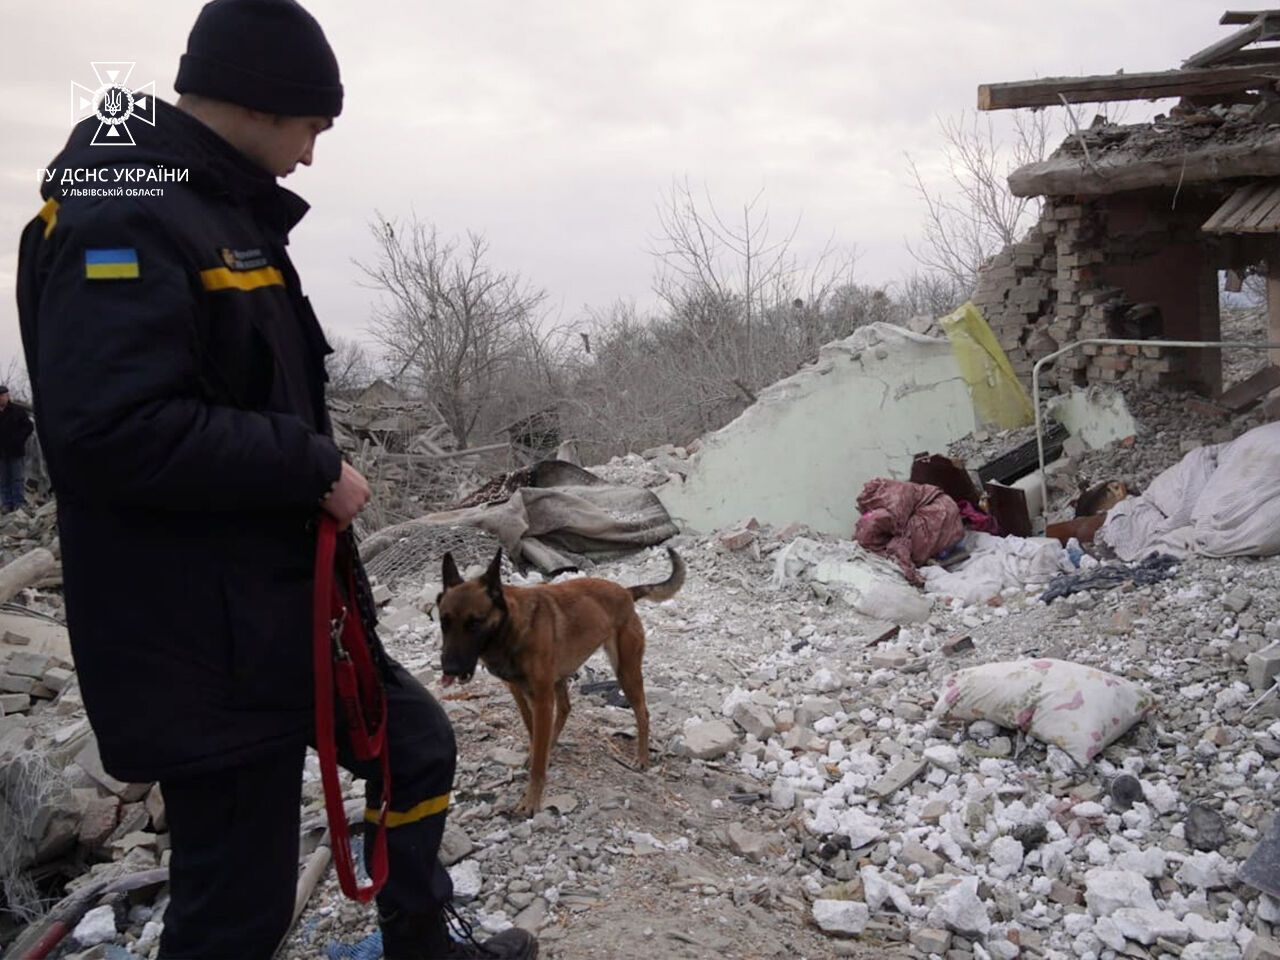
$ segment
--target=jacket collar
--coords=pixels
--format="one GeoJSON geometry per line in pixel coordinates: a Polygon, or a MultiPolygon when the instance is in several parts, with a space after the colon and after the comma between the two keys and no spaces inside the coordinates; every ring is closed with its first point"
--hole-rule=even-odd
{"type": "Polygon", "coordinates": [[[285,235],[305,214],[310,206],[301,197],[278,184],[276,177],[256,164],[205,124],[184,111],[157,99],[156,131],[173,154],[190,169],[193,187],[249,206],[272,227],[285,235]]]}

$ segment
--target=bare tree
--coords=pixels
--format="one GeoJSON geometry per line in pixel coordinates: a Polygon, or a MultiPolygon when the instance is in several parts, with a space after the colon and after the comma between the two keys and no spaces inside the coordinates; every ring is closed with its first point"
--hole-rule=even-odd
{"type": "Polygon", "coordinates": [[[375,378],[374,367],[364,346],[355,340],[331,334],[326,331],[326,338],[335,351],[326,358],[326,368],[330,381],[330,389],[337,394],[353,393],[367,387],[375,378]]]}
{"type": "Polygon", "coordinates": [[[936,318],[952,312],[964,302],[971,292],[971,288],[962,285],[948,273],[914,271],[894,285],[895,304],[903,320],[924,315],[936,318]]]}
{"type": "Polygon", "coordinates": [[[721,394],[727,384],[746,394],[775,378],[788,361],[776,356],[777,339],[769,335],[769,325],[780,316],[794,323],[793,305],[798,301],[808,307],[804,316],[816,317],[832,291],[851,281],[856,256],[852,250],[839,250],[829,242],[810,265],[801,264],[793,248],[800,220],[782,232],[775,231],[761,190],[730,217],[721,212],[705,189],[699,198],[687,181],[676,181],[657,207],[661,233],[650,248],[658,264],[654,288],[674,326],[667,334],[685,343],[685,355],[696,368],[688,374],[704,381],[704,393],[721,394]]]}
{"type": "Polygon", "coordinates": [[[1047,111],[1019,112],[1014,119],[1014,134],[1008,146],[1001,143],[991,116],[981,117],[975,112],[939,119],[947,168],[946,186],[930,185],[911,154],[905,155],[913,186],[926,208],[922,242],[907,248],[927,272],[942,274],[965,292],[974,289],[978,271],[989,257],[1019,238],[1039,214],[1039,202],[1031,198],[1014,197],[1008,190],[1007,175],[1020,166],[1044,159],[1049,145],[1050,115],[1047,111]]]}
{"type": "Polygon", "coordinates": [[[30,403],[30,395],[29,380],[24,360],[21,355],[16,355],[9,358],[5,365],[0,384],[7,386],[15,400],[30,403]]]}
{"type": "Polygon", "coordinates": [[[371,325],[371,334],[382,347],[392,377],[424,392],[437,407],[461,446],[466,446],[479,421],[493,406],[495,386],[519,339],[545,299],[545,291],[531,287],[518,273],[495,270],[488,262],[488,243],[481,234],[468,233],[464,241],[440,237],[434,225],[412,218],[403,223],[380,217],[370,226],[379,250],[372,264],[358,263],[372,287],[384,293],[371,325]]]}

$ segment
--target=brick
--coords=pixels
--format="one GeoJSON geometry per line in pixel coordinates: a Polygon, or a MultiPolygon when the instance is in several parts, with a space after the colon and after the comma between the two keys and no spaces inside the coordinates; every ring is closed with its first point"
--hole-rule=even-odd
{"type": "Polygon", "coordinates": [[[0,693],[15,694],[30,694],[36,683],[35,679],[25,676],[18,676],[7,674],[0,674],[0,693]]]}
{"type": "Polygon", "coordinates": [[[1280,671],[1280,643],[1273,643],[1260,650],[1250,654],[1245,661],[1249,683],[1255,691],[1264,691],[1271,686],[1275,677],[1280,671]]]}
{"type": "Polygon", "coordinates": [[[54,665],[52,656],[24,651],[17,651],[11,654],[5,670],[8,674],[39,679],[49,667],[54,665]]]}
{"type": "Polygon", "coordinates": [[[116,829],[121,804],[119,798],[113,795],[95,797],[89,801],[81,818],[79,839],[81,844],[90,850],[94,850],[102,846],[116,829]]]}
{"type": "Polygon", "coordinates": [[[29,695],[21,693],[0,693],[0,717],[16,713],[22,713],[28,711],[31,705],[31,699],[29,695]]]}

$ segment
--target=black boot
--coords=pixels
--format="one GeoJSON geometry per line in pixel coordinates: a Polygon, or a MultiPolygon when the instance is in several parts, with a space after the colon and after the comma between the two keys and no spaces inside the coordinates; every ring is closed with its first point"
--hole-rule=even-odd
{"type": "Polygon", "coordinates": [[[530,933],[517,928],[510,929],[481,942],[476,940],[469,926],[449,904],[440,912],[379,914],[379,925],[382,933],[384,960],[537,960],[538,942],[530,933]],[[461,942],[455,941],[449,934],[450,921],[461,937],[461,942]]]}

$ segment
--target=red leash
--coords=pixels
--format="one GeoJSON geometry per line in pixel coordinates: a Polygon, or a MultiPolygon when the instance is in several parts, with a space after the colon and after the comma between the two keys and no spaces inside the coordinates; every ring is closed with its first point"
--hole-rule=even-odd
{"type": "Polygon", "coordinates": [[[388,872],[386,824],[391,793],[385,692],[377,673],[360,613],[355,607],[355,577],[352,557],[344,555],[342,570],[335,571],[337,526],[335,518],[321,513],[318,525],[313,612],[314,623],[315,735],[335,867],[342,891],[348,898],[366,903],[384,887],[388,872]],[[335,701],[341,706],[345,734],[356,760],[380,760],[383,783],[378,825],[373,843],[369,885],[357,884],[342,793],[338,777],[335,701]]]}

